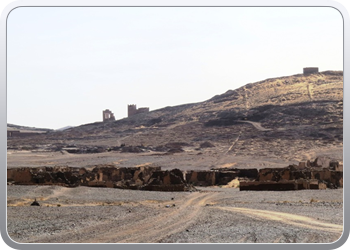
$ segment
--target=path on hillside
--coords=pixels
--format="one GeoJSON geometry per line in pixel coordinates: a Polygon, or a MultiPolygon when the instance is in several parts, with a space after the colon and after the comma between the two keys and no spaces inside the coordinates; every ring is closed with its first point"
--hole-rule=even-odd
{"type": "Polygon", "coordinates": [[[310,101],[314,100],[313,99],[312,91],[310,85],[311,85],[310,82],[307,86],[307,90],[310,101]]]}
{"type": "Polygon", "coordinates": [[[224,210],[237,213],[241,213],[247,216],[260,219],[263,219],[267,221],[277,221],[281,223],[290,225],[292,226],[318,230],[335,233],[340,233],[344,230],[342,225],[333,224],[320,221],[309,217],[303,216],[287,213],[273,211],[253,209],[248,208],[234,207],[215,207],[218,209],[224,210]]]}
{"type": "Polygon", "coordinates": [[[272,131],[272,129],[269,129],[262,127],[260,122],[246,121],[248,120],[242,121],[243,120],[237,122],[249,123],[252,124],[255,128],[261,131],[272,131]]]}

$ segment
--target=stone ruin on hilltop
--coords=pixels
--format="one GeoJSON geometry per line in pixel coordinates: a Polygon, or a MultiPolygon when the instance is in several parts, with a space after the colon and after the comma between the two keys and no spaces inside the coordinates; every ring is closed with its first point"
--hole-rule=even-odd
{"type": "Polygon", "coordinates": [[[307,68],[303,68],[303,74],[305,75],[312,74],[320,72],[319,71],[318,67],[305,67],[307,68]]]}
{"type": "MultiPolygon", "coordinates": [[[[149,107],[136,108],[138,107],[134,104],[130,104],[132,105],[128,105],[128,110],[127,108],[128,113],[128,117],[130,117],[137,114],[144,113],[148,113],[149,111],[149,107]]],[[[112,121],[116,120],[115,119],[115,117],[113,113],[108,109],[107,109],[103,111],[103,122],[112,121]]]]}
{"type": "Polygon", "coordinates": [[[128,117],[138,114],[143,113],[147,113],[149,112],[149,108],[147,107],[137,108],[135,104],[130,104],[132,105],[128,105],[128,117]]]}
{"type": "MultiPolygon", "coordinates": [[[[128,117],[134,116],[134,115],[142,113],[148,113],[149,111],[149,107],[145,107],[137,108],[136,104],[128,104],[127,107],[128,117]]],[[[107,109],[103,111],[103,122],[110,121],[114,121],[115,119],[114,114],[109,110],[107,109]]],[[[303,75],[307,75],[319,73],[319,68],[317,67],[306,67],[304,68],[303,69],[303,75]]]]}
{"type": "Polygon", "coordinates": [[[103,122],[110,121],[114,121],[115,119],[115,117],[113,113],[108,109],[107,109],[103,111],[103,122]]]}

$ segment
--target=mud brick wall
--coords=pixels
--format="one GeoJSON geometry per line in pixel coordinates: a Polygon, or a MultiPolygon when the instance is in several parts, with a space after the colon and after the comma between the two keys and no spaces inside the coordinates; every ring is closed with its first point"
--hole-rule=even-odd
{"type": "Polygon", "coordinates": [[[341,171],[334,171],[327,169],[322,170],[324,171],[313,171],[311,172],[311,176],[315,179],[322,180],[327,182],[335,186],[336,187],[343,187],[343,172],[341,171]]]}
{"type": "Polygon", "coordinates": [[[319,71],[318,67],[305,67],[307,68],[303,68],[303,74],[305,75],[314,73],[318,73],[319,71]]]}
{"type": "Polygon", "coordinates": [[[26,184],[27,183],[31,183],[32,181],[32,173],[31,173],[29,168],[23,168],[19,169],[7,169],[7,182],[12,181],[16,183],[26,184]]]}
{"type": "Polygon", "coordinates": [[[218,172],[216,171],[188,171],[186,174],[186,180],[187,182],[196,186],[211,186],[216,184],[216,180],[218,176],[218,172]]]}
{"type": "Polygon", "coordinates": [[[110,110],[107,109],[103,111],[103,122],[109,121],[110,120],[114,121],[115,120],[115,116],[114,115],[110,110]]]}
{"type": "Polygon", "coordinates": [[[42,184],[51,185],[55,184],[59,184],[76,185],[79,179],[79,170],[66,167],[40,167],[36,168],[30,168],[8,169],[7,172],[7,182],[13,182],[17,184],[27,185],[42,184]]]}
{"type": "Polygon", "coordinates": [[[303,179],[298,179],[300,180],[296,180],[297,185],[297,189],[299,190],[306,189],[326,189],[327,187],[328,186],[324,183],[318,180],[313,179],[309,180],[303,179]]]}
{"type": "Polygon", "coordinates": [[[83,168],[73,168],[66,166],[7,169],[7,180],[9,184],[32,185],[59,185],[72,187],[81,186],[119,188],[166,191],[182,191],[189,190],[192,185],[201,186],[225,185],[236,178],[250,178],[256,176],[255,181],[240,181],[240,190],[286,190],[315,189],[334,188],[343,187],[343,171],[331,170],[337,168],[339,164],[333,163],[329,168],[313,167],[304,167],[305,164],[293,165],[283,168],[278,168],[252,169],[241,170],[239,169],[233,169],[202,171],[189,171],[185,173],[178,169],[162,171],[160,167],[151,166],[135,167],[128,168],[124,167],[117,168],[113,165],[99,165],[90,170],[83,168]]]}
{"type": "Polygon", "coordinates": [[[154,171],[149,179],[149,185],[171,185],[184,184],[185,182],[182,171],[178,169],[172,169],[174,170],[166,171],[154,171]]]}
{"type": "Polygon", "coordinates": [[[258,170],[256,169],[233,169],[238,172],[238,177],[252,178],[256,179],[258,176],[258,170]]]}
{"type": "Polygon", "coordinates": [[[288,180],[292,180],[291,169],[289,168],[284,168],[280,169],[276,168],[264,168],[266,169],[261,169],[259,172],[256,180],[259,181],[273,181],[288,180]]]}
{"type": "Polygon", "coordinates": [[[209,170],[211,171],[187,171],[185,175],[185,178],[186,182],[192,184],[196,186],[205,186],[222,185],[226,185],[231,181],[236,178],[239,177],[239,171],[229,170],[231,171],[225,171],[213,170],[215,171],[209,170]]]}
{"type": "Polygon", "coordinates": [[[219,171],[216,177],[215,185],[226,185],[238,176],[239,173],[238,172],[230,171],[219,171]]]}
{"type": "Polygon", "coordinates": [[[149,108],[147,107],[137,108],[135,104],[130,104],[132,105],[128,105],[128,117],[130,117],[130,116],[142,113],[145,113],[149,112],[149,108]]]}

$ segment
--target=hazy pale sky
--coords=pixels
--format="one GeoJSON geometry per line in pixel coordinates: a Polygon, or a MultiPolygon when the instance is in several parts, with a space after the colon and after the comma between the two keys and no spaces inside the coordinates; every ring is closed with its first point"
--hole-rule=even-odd
{"type": "Polygon", "coordinates": [[[9,15],[7,25],[7,122],[20,125],[57,129],[68,125],[75,126],[102,120],[102,110],[110,108],[118,120],[127,116],[127,104],[135,104],[139,107],[149,107],[151,111],[163,107],[203,101],[231,89],[235,89],[249,83],[271,78],[302,73],[302,67],[319,67],[319,71],[332,70],[343,70],[343,22],[341,14],[335,9],[330,7],[70,7],[22,7],[14,10],[9,15]]]}

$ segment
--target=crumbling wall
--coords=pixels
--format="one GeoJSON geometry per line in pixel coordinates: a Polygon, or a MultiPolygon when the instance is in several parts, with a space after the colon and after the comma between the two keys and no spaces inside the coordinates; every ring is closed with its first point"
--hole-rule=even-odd
{"type": "Polygon", "coordinates": [[[154,166],[147,166],[127,168],[125,167],[117,168],[113,166],[100,165],[90,170],[83,168],[73,168],[64,166],[56,167],[23,168],[11,169],[7,169],[7,182],[9,183],[23,185],[58,185],[70,187],[82,186],[133,189],[152,190],[154,189],[166,191],[172,190],[185,191],[188,185],[184,179],[182,171],[176,169],[169,171],[162,171],[160,167],[154,166]]]}
{"type": "Polygon", "coordinates": [[[191,170],[193,171],[187,171],[185,174],[185,178],[187,182],[196,186],[207,186],[222,185],[226,185],[231,181],[237,177],[239,176],[239,171],[214,170],[204,171],[197,171],[191,170]]]}
{"type": "Polygon", "coordinates": [[[58,185],[72,187],[80,186],[101,187],[143,190],[166,191],[185,191],[190,190],[195,186],[203,186],[226,185],[231,181],[237,177],[240,181],[240,190],[288,190],[317,189],[334,188],[343,187],[343,172],[333,169],[339,169],[340,163],[334,162],[330,162],[328,168],[318,167],[307,167],[308,164],[304,163],[297,165],[293,165],[283,168],[267,168],[258,170],[256,169],[220,169],[205,171],[187,171],[185,173],[178,169],[162,171],[160,166],[146,166],[126,168],[127,167],[116,167],[113,165],[98,165],[91,169],[81,168],[73,168],[66,166],[25,168],[7,169],[7,181],[9,184],[32,185],[58,185]]]}
{"type": "Polygon", "coordinates": [[[254,181],[240,181],[240,190],[289,190],[312,189],[319,189],[343,187],[343,171],[338,171],[340,163],[329,161],[322,161],[322,165],[317,158],[312,162],[309,161],[305,162],[301,162],[297,165],[293,165],[283,168],[267,168],[259,170],[257,177],[254,181]],[[327,162],[329,167],[323,167],[327,162]]]}
{"type": "Polygon", "coordinates": [[[114,121],[115,119],[115,117],[113,113],[108,109],[107,109],[103,111],[103,122],[110,121],[114,121]]]}
{"type": "Polygon", "coordinates": [[[218,171],[218,174],[216,176],[216,180],[215,185],[226,185],[234,179],[238,177],[239,176],[239,172],[233,171],[218,171]]]}
{"type": "Polygon", "coordinates": [[[216,184],[216,181],[218,173],[217,171],[189,171],[184,175],[186,176],[186,180],[187,182],[196,186],[211,186],[216,184]]]}
{"type": "Polygon", "coordinates": [[[318,73],[319,71],[318,67],[305,67],[307,68],[303,68],[303,74],[305,75],[309,74],[318,73]]]}
{"type": "Polygon", "coordinates": [[[146,113],[149,112],[149,108],[147,107],[137,108],[135,104],[130,104],[132,105],[128,105],[128,117],[138,114],[142,113],[146,113]]]}
{"type": "Polygon", "coordinates": [[[28,185],[40,184],[49,185],[57,185],[74,186],[78,186],[78,181],[80,177],[79,173],[79,169],[66,167],[65,166],[61,167],[45,167],[29,168],[7,169],[7,181],[15,183],[13,184],[28,185]]]}
{"type": "Polygon", "coordinates": [[[181,170],[177,169],[172,169],[174,170],[166,171],[157,171],[153,172],[147,184],[141,187],[142,190],[157,191],[187,191],[193,188],[189,185],[188,185],[184,178],[183,173],[181,170]]]}
{"type": "Polygon", "coordinates": [[[7,169],[7,182],[12,181],[16,183],[21,184],[31,183],[32,181],[32,173],[31,173],[29,168],[22,168],[20,169],[7,169]]]}

